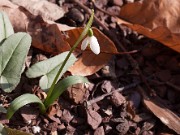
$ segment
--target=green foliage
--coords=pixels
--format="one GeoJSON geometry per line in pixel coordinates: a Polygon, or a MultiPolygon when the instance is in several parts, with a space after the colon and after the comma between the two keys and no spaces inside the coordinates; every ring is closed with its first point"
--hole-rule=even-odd
{"type": "MultiPolygon", "coordinates": [[[[46,110],[68,87],[77,83],[86,83],[89,81],[85,78],[80,76],[70,76],[62,80],[57,83],[57,82],[62,75],[76,60],[76,59],[72,53],[73,51],[84,37],[87,33],[92,24],[93,20],[94,12],[93,12],[89,21],[83,32],[81,34],[79,38],[69,52],[65,52],[61,54],[47,60],[38,63],[32,66],[26,73],[27,76],[31,78],[42,76],[41,81],[40,79],[40,84],[42,88],[49,88],[50,84],[51,86],[47,94],[47,98],[45,99],[44,104],[42,102],[38,97],[32,94],[25,94],[18,97],[11,103],[7,111],[7,118],[10,119],[15,112],[20,108],[27,104],[34,103],[38,103],[40,107],[41,113],[45,113],[46,110]],[[60,67],[59,69],[58,71],[58,67],[60,67]],[[53,81],[51,80],[54,79],[53,81]]],[[[15,80],[11,81],[10,78],[14,78],[19,81],[18,79],[20,78],[19,70],[20,68],[22,73],[22,68],[25,57],[25,53],[26,55],[29,48],[29,47],[25,46],[27,47],[26,49],[22,47],[21,42],[25,43],[23,44],[28,44],[29,42],[27,34],[26,34],[22,37],[26,37],[27,38],[22,38],[18,43],[14,42],[17,41],[18,40],[20,36],[16,36],[16,40],[13,38],[10,40],[11,42],[6,43],[2,49],[0,47],[0,51],[4,53],[0,59],[1,61],[4,58],[8,60],[1,63],[0,72],[0,74],[2,69],[1,79],[2,80],[1,84],[7,84],[3,86],[8,86],[9,89],[10,84],[18,84],[14,82],[15,80]],[[19,71],[14,74],[10,71],[15,67],[19,60],[20,60],[20,67],[18,64],[18,70],[19,71]],[[24,51],[24,56],[20,53],[24,51]],[[20,54],[21,58],[17,59],[19,55],[20,54]],[[8,50],[8,44],[10,44],[8,50]],[[9,75],[7,71],[11,72],[9,73],[9,75]],[[6,75],[4,78],[4,74],[6,75]],[[12,44],[17,43],[14,45],[12,44]]],[[[13,35],[8,38],[8,39],[13,36],[13,35]]],[[[18,34],[13,34],[16,35],[20,35],[18,34]]],[[[11,89],[10,90],[6,90],[6,91],[10,91],[11,89]]]]}
{"type": "Polygon", "coordinates": [[[14,31],[10,21],[6,13],[4,12],[0,12],[0,42],[4,39],[8,37],[13,34],[14,34],[14,31]]]}
{"type": "MultiPolygon", "coordinates": [[[[39,85],[42,89],[46,90],[49,89],[52,84],[53,80],[55,77],[58,71],[60,66],[62,66],[62,64],[68,53],[69,52],[65,52],[63,53],[62,53],[49,59],[39,62],[33,65],[28,69],[26,73],[27,77],[32,78],[34,78],[42,76],[40,80],[39,85]]],[[[65,71],[66,72],[69,67],[73,65],[76,60],[77,60],[73,54],[72,53],[69,59],[63,69],[60,75],[58,81],[62,76],[65,71]]]]}
{"type": "Polygon", "coordinates": [[[31,44],[31,38],[28,34],[19,32],[21,33],[17,33],[10,36],[3,42],[1,42],[0,47],[0,88],[1,88],[6,92],[10,92],[16,87],[20,80],[21,75],[27,54],[31,44]]]}
{"type": "Polygon", "coordinates": [[[46,110],[44,104],[42,102],[36,95],[32,94],[24,94],[18,97],[14,100],[12,101],[7,111],[7,118],[10,119],[15,112],[20,108],[27,104],[34,103],[38,103],[42,112],[46,112],[44,111],[46,110]]]}
{"type": "Polygon", "coordinates": [[[23,70],[23,66],[25,62],[25,59],[31,44],[31,37],[26,33],[22,33],[22,32],[14,34],[14,31],[12,26],[6,13],[4,12],[0,12],[0,88],[4,90],[6,92],[10,92],[16,87],[20,80],[21,74],[23,70]]]}

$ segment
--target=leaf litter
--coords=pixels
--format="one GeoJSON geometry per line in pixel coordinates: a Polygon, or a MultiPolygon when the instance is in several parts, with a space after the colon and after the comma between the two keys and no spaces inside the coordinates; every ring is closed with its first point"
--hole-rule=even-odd
{"type": "MultiPolygon", "coordinates": [[[[73,92],[69,91],[73,94],[67,98],[68,92],[65,92],[49,111],[49,116],[44,116],[35,114],[35,117],[40,116],[36,119],[32,119],[33,115],[33,113],[36,109],[36,103],[25,107],[30,108],[29,115],[20,116],[18,115],[24,112],[22,110],[17,112],[16,116],[10,122],[3,118],[3,112],[0,116],[0,121],[4,119],[4,124],[12,128],[15,128],[32,134],[32,127],[37,126],[41,127],[40,134],[48,134],[52,133],[65,134],[91,134],[89,133],[99,134],[164,134],[162,133],[171,134],[179,133],[179,106],[178,90],[180,86],[178,82],[179,70],[179,54],[173,51],[159,43],[139,35],[132,31],[128,32],[128,28],[121,29],[118,22],[103,16],[114,17],[103,13],[98,14],[102,18],[108,27],[113,28],[117,35],[122,34],[118,38],[123,44],[128,51],[138,49],[138,53],[132,54],[133,58],[137,61],[143,74],[148,78],[147,83],[156,93],[157,98],[148,98],[150,93],[145,95],[146,86],[141,82],[143,90],[139,88],[134,88],[136,85],[120,92],[121,93],[113,92],[113,94],[95,102],[90,106],[83,107],[84,105],[81,101],[89,99],[93,100],[105,94],[104,88],[108,90],[107,92],[126,86],[140,80],[138,74],[132,69],[133,67],[125,55],[115,55],[114,59],[115,72],[116,76],[105,76],[102,68],[106,65],[108,61],[112,61],[111,57],[117,53],[116,46],[119,51],[119,46],[115,45],[100,32],[96,29],[94,29],[101,43],[102,49],[101,57],[94,57],[96,61],[88,61],[93,65],[89,65],[80,59],[90,60],[89,57],[93,58],[93,54],[88,50],[81,52],[78,48],[75,54],[80,55],[78,66],[83,69],[78,70],[74,68],[74,72],[70,70],[72,74],[80,74],[88,77],[93,85],[89,89],[87,85],[87,90],[90,90],[88,94],[82,90],[85,88],[75,86],[75,89],[70,88],[73,92]],[[101,81],[115,82],[116,87],[112,89],[110,85],[106,85],[102,87],[101,81]],[[26,121],[32,118],[30,125],[26,121]],[[113,26],[109,24],[114,23],[113,26]],[[125,35],[121,33],[128,33],[125,35]],[[161,90],[163,93],[159,94],[161,90]],[[77,89],[80,93],[76,92],[77,89]]],[[[31,50],[32,59],[36,59],[35,55],[46,55],[49,59],[49,56],[68,51],[71,45],[73,44],[81,30],[81,28],[76,28],[46,20],[39,16],[33,15],[27,9],[14,5],[8,1],[3,0],[0,7],[7,12],[11,20],[16,31],[25,31],[31,34],[33,41],[31,50]],[[15,11],[17,16],[12,16],[15,11]],[[72,41],[70,37],[75,37],[72,41]],[[17,18],[21,16],[21,20],[17,18]],[[75,33],[74,35],[70,33],[75,33]]],[[[36,94],[43,97],[42,90],[34,87],[38,84],[39,79],[34,79],[24,83],[24,87],[16,88],[13,94],[7,94],[0,92],[0,101],[6,109],[8,102],[17,96],[16,91],[19,94],[29,92],[26,90],[37,92],[36,94]],[[6,95],[5,99],[2,95],[6,95]]],[[[129,22],[133,24],[138,24],[138,26],[125,23],[126,25],[135,30],[145,31],[144,35],[151,38],[155,37],[157,33],[151,33],[151,37],[145,34],[147,25],[142,25],[142,30],[137,22],[129,22]],[[134,28],[140,28],[138,30],[134,28]]],[[[112,3],[106,2],[101,6],[105,9],[110,8],[109,11],[118,5],[113,1],[112,3]]],[[[166,42],[164,37],[157,40],[169,46],[175,42],[166,42]]],[[[73,3],[64,2],[64,6],[77,8],[79,10],[73,3]]],[[[77,20],[71,20],[75,24],[82,26],[86,19],[81,22],[77,20]]],[[[122,0],[122,5],[130,11],[136,11],[134,8],[129,10],[129,4],[126,5],[122,0]]],[[[149,22],[156,24],[152,26],[158,26],[160,23],[153,20],[149,22]]],[[[173,25],[169,25],[168,30],[173,30],[173,25]]],[[[159,34],[163,33],[164,28],[158,30],[159,34]]],[[[120,17],[122,17],[122,11],[126,13],[120,6],[121,10],[120,17]]],[[[87,13],[82,11],[85,19],[87,13]]],[[[142,9],[146,11],[145,7],[142,3],[142,9]]],[[[140,21],[139,17],[134,16],[134,18],[140,21]]],[[[66,18],[63,15],[60,21],[66,18]]],[[[100,29],[102,28],[97,25],[93,25],[100,29]]],[[[178,52],[177,48],[169,47],[174,49],[178,52]]],[[[86,5],[90,2],[84,1],[86,5]]],[[[157,3],[163,4],[159,0],[157,3]]],[[[138,2],[130,3],[132,5],[138,2]]],[[[150,15],[144,15],[148,18],[150,15]]],[[[173,35],[173,31],[169,35],[173,35]]],[[[171,20],[166,18],[169,22],[171,20]]],[[[146,4],[148,2],[144,0],[146,4]]]]}

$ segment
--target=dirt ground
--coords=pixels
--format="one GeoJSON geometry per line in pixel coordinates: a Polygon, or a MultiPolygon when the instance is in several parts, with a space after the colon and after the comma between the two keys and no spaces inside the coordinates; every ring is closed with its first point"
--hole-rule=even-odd
{"type": "MultiPolygon", "coordinates": [[[[87,10],[94,8],[97,19],[99,19],[94,21],[93,26],[99,29],[113,41],[116,47],[119,52],[127,52],[124,54],[114,54],[109,62],[104,67],[94,74],[86,77],[90,80],[90,85],[81,84],[75,85],[64,92],[62,96],[49,109],[46,115],[41,115],[36,104],[27,105],[16,112],[12,119],[8,120],[5,118],[5,114],[1,113],[0,116],[0,123],[14,129],[17,129],[28,133],[45,135],[53,134],[64,135],[117,135],[156,135],[154,134],[164,135],[177,134],[177,131],[171,128],[162,117],[168,115],[180,118],[180,100],[179,96],[180,92],[180,54],[156,41],[146,37],[136,32],[125,26],[117,24],[117,23],[112,15],[118,15],[121,9],[121,7],[130,2],[135,2],[131,0],[97,0],[93,1],[83,0],[75,1],[77,0],[49,0],[50,2],[55,3],[63,8],[66,14],[60,19],[55,22],[75,27],[84,27],[89,17],[87,10]],[[35,127],[40,127],[40,132],[36,133],[33,129],[35,127]]],[[[0,103],[6,108],[13,99],[24,93],[34,93],[42,99],[44,98],[44,92],[39,88],[38,84],[39,78],[35,79],[29,79],[23,74],[20,83],[16,89],[16,90],[8,94],[0,91],[0,103]]],[[[31,61],[34,63],[50,57],[52,55],[42,51],[33,47],[30,48],[29,56],[32,56],[31,61]]],[[[174,118],[168,119],[171,124],[175,123],[174,118]]]]}

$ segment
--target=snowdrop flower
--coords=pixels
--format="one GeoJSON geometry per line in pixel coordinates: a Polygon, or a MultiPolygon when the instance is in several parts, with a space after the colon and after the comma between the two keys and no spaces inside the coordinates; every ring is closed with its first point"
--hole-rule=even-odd
{"type": "Polygon", "coordinates": [[[97,39],[93,34],[92,29],[90,29],[88,35],[89,36],[85,38],[82,42],[81,46],[81,50],[84,50],[88,47],[86,46],[90,46],[90,48],[97,56],[100,52],[100,47],[97,39]]]}

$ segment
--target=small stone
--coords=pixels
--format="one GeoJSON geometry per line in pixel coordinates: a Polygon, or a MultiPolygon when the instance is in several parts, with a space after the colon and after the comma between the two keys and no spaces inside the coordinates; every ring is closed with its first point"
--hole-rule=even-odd
{"type": "Polygon", "coordinates": [[[125,103],[126,100],[125,97],[118,92],[116,91],[114,91],[111,96],[111,100],[113,104],[117,107],[118,107],[124,103],[125,103]]]}
{"type": "Polygon", "coordinates": [[[104,127],[105,132],[107,133],[111,131],[112,129],[113,128],[109,125],[107,123],[104,127]]]}
{"type": "Polygon", "coordinates": [[[71,124],[76,126],[81,125],[86,121],[82,118],[80,117],[74,117],[71,122],[71,124]]]}
{"type": "Polygon", "coordinates": [[[124,121],[124,122],[119,124],[116,126],[116,130],[122,135],[128,134],[127,133],[129,129],[129,126],[128,121],[124,121]]]}
{"type": "Polygon", "coordinates": [[[94,135],[105,135],[104,129],[102,125],[101,127],[99,127],[95,130],[94,135]]]}
{"type": "Polygon", "coordinates": [[[74,8],[73,8],[67,13],[67,17],[75,21],[76,22],[83,22],[84,20],[84,16],[78,9],[74,8]]]}
{"type": "Polygon", "coordinates": [[[88,109],[90,110],[87,110],[87,122],[92,128],[93,129],[95,130],[100,124],[102,122],[102,118],[101,115],[99,115],[96,111],[92,110],[88,109]]]}
{"type": "Polygon", "coordinates": [[[72,115],[71,114],[68,110],[64,109],[64,111],[62,113],[62,121],[66,122],[67,123],[68,123],[72,120],[74,116],[72,115]]]}
{"type": "Polygon", "coordinates": [[[34,126],[33,125],[32,130],[34,134],[39,133],[40,133],[41,129],[39,126],[34,126]]]}
{"type": "Polygon", "coordinates": [[[61,131],[66,129],[65,125],[64,124],[63,122],[62,124],[58,126],[58,130],[60,130],[61,131]]]}
{"type": "Polygon", "coordinates": [[[123,4],[123,0],[113,0],[113,4],[118,6],[122,6],[123,4]]]}

